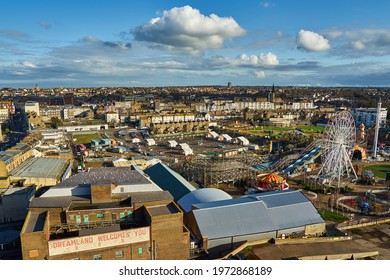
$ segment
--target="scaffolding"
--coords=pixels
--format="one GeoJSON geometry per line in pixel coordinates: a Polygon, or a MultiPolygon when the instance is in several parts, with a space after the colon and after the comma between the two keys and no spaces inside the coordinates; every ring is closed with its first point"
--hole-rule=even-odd
{"type": "Polygon", "coordinates": [[[255,183],[259,171],[251,166],[263,163],[265,160],[257,156],[244,154],[232,157],[206,157],[198,156],[192,158],[184,164],[183,169],[184,173],[188,180],[198,182],[208,187],[217,187],[221,184],[226,183],[230,183],[234,184],[243,181],[255,183]]]}

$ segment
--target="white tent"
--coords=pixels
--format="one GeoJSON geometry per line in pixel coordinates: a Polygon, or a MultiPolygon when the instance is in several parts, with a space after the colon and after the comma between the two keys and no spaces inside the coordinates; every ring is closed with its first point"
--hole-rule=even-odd
{"type": "Polygon", "coordinates": [[[148,146],[152,146],[156,145],[156,143],[154,139],[150,138],[148,138],[147,140],[146,138],[147,144],[148,146]]]}

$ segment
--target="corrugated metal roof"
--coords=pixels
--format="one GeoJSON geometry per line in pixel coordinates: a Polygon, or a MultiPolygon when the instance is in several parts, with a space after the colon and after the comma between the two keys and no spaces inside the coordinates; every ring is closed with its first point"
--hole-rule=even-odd
{"type": "Polygon", "coordinates": [[[34,158],[31,158],[27,160],[20,165],[9,174],[14,177],[43,178],[56,178],[61,175],[60,173],[64,172],[65,169],[69,162],[67,159],[53,158],[38,157],[34,158]]]}
{"type": "Polygon", "coordinates": [[[170,192],[176,201],[177,201],[185,195],[190,192],[196,190],[193,186],[179,174],[174,171],[163,163],[158,163],[148,168],[144,171],[159,187],[170,192]]]}
{"type": "Polygon", "coordinates": [[[202,236],[206,236],[210,239],[252,234],[304,226],[308,224],[322,223],[324,221],[319,214],[311,202],[299,191],[291,191],[289,192],[274,192],[267,194],[255,196],[248,196],[236,199],[227,200],[201,204],[195,206],[200,209],[194,209],[193,213],[202,236]],[[279,196],[282,202],[278,203],[276,201],[279,196]]]}
{"type": "Polygon", "coordinates": [[[178,202],[179,205],[183,208],[185,212],[189,212],[192,208],[192,205],[202,203],[232,199],[232,197],[227,193],[220,189],[212,188],[204,188],[202,189],[198,189],[187,194],[181,198],[178,202]]]}

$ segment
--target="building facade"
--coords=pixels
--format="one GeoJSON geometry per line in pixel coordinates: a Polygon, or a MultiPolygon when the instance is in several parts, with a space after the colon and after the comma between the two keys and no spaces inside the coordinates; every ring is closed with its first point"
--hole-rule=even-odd
{"type": "Polygon", "coordinates": [[[127,168],[98,168],[97,170],[78,174],[65,181],[32,200],[29,211],[21,233],[21,239],[23,259],[34,260],[44,259],[57,260],[79,259],[84,260],[116,259],[135,260],[189,259],[190,234],[183,224],[183,214],[179,207],[174,203],[173,198],[168,192],[162,190],[145,176],[138,171],[127,168]],[[91,184],[82,184],[87,181],[91,184]]]}
{"type": "MultiPolygon", "coordinates": [[[[377,108],[356,108],[354,112],[355,122],[357,126],[363,123],[366,127],[375,127],[376,124],[377,108]]],[[[380,127],[384,127],[386,125],[387,113],[387,109],[385,108],[381,108],[380,117],[380,127]]]]}

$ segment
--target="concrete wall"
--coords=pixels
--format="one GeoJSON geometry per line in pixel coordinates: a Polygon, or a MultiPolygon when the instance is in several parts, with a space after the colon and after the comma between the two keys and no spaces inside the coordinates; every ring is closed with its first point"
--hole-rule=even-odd
{"type": "Polygon", "coordinates": [[[0,224],[3,223],[13,221],[24,221],[27,215],[28,211],[28,207],[30,202],[30,198],[35,194],[35,187],[31,187],[31,190],[27,192],[24,192],[21,194],[14,193],[10,195],[3,196],[0,205],[0,224]]]}
{"type": "Polygon", "coordinates": [[[326,224],[325,222],[323,223],[308,225],[306,225],[305,230],[305,235],[321,235],[325,233],[326,231],[326,224]]]}

